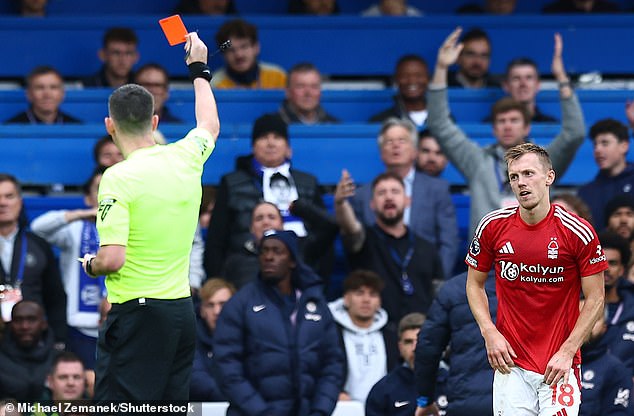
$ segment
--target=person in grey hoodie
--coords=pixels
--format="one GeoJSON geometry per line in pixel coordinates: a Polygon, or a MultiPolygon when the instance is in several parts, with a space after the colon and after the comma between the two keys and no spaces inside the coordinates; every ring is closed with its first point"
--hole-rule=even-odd
{"type": "Polygon", "coordinates": [[[390,371],[398,362],[398,345],[396,333],[389,330],[387,325],[388,319],[387,312],[381,308],[381,298],[380,294],[384,284],[380,276],[373,271],[358,269],[349,274],[343,282],[343,297],[329,303],[329,307],[338,328],[342,347],[345,353],[346,363],[346,374],[344,387],[339,396],[339,400],[352,400],[365,403],[368,394],[373,385],[390,371]]]}
{"type": "MultiPolygon", "coordinates": [[[[508,204],[517,204],[508,185],[507,171],[503,156],[506,150],[515,145],[526,141],[530,131],[530,116],[523,104],[509,97],[501,98],[492,108],[493,132],[497,142],[491,146],[483,147],[469,138],[451,119],[447,96],[447,71],[449,66],[455,63],[463,46],[458,40],[462,29],[458,27],[445,40],[439,49],[434,74],[428,89],[428,112],[427,127],[437,139],[441,147],[451,162],[467,178],[471,201],[469,240],[483,215],[508,204]]],[[[558,177],[562,177],[585,138],[585,127],[583,115],[578,99],[572,88],[564,67],[562,56],[563,43],[560,35],[555,33],[552,73],[559,86],[562,120],[562,130],[546,148],[552,159],[553,167],[558,177]]]]}

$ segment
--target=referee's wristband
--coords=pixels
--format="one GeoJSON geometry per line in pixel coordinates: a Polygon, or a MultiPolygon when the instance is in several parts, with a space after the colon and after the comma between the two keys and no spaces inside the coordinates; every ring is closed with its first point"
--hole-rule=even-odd
{"type": "Polygon", "coordinates": [[[197,78],[203,78],[207,80],[207,81],[211,81],[212,77],[211,71],[208,65],[202,62],[194,62],[188,65],[189,73],[189,77],[192,82],[197,78]]]}
{"type": "Polygon", "coordinates": [[[417,399],[417,406],[422,408],[426,407],[429,403],[429,401],[427,397],[423,396],[419,396],[417,399]]]}
{"type": "Polygon", "coordinates": [[[98,277],[93,273],[92,266],[92,261],[93,261],[95,257],[90,257],[86,262],[86,271],[89,276],[94,277],[98,277]]]}

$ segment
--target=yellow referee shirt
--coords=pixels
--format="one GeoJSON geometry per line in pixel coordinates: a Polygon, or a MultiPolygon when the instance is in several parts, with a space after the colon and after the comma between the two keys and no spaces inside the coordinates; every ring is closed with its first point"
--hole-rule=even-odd
{"type": "Polygon", "coordinates": [[[214,139],[207,130],[194,128],[180,141],[167,145],[156,145],[134,151],[126,159],[107,169],[102,178],[99,189],[99,206],[97,218],[97,227],[101,245],[121,245],[126,247],[126,258],[123,267],[117,272],[105,277],[109,303],[121,303],[137,298],[177,299],[189,296],[190,292],[188,276],[189,258],[198,218],[201,199],[201,179],[204,163],[214,149],[214,139]]]}

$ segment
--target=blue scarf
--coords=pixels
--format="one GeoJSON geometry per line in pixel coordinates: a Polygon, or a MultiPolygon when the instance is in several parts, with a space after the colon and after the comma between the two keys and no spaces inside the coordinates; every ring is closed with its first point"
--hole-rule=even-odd
{"type": "MultiPolygon", "coordinates": [[[[98,312],[99,305],[106,292],[105,287],[105,276],[100,276],[93,278],[87,275],[80,262],[79,267],[78,294],[79,292],[78,307],[78,312],[98,312]]],[[[83,258],[85,254],[90,253],[95,254],[99,248],[99,239],[96,226],[93,221],[83,220],[83,226],[81,236],[79,257],[83,258]]]]}

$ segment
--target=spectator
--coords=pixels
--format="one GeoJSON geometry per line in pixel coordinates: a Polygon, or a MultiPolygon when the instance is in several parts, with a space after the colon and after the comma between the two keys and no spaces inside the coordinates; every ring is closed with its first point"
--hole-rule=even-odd
{"type": "MultiPolygon", "coordinates": [[[[415,362],[416,382],[415,397],[437,397],[436,384],[440,362],[444,352],[449,348],[449,357],[450,363],[447,381],[447,398],[448,404],[447,413],[453,416],[489,415],[493,414],[491,397],[492,393],[493,374],[487,360],[484,342],[480,335],[478,326],[470,311],[466,295],[466,273],[462,273],[447,281],[441,288],[428,312],[427,318],[418,337],[415,362]]],[[[497,302],[494,272],[490,272],[485,284],[489,308],[492,318],[497,314],[497,302]]]]}
{"type": "MultiPolygon", "coordinates": [[[[486,213],[504,206],[517,203],[510,190],[507,175],[507,166],[503,159],[504,152],[509,148],[525,141],[530,132],[530,118],[524,105],[508,97],[502,99],[493,106],[493,133],[497,143],[484,149],[475,142],[468,139],[465,134],[450,118],[447,97],[447,68],[455,62],[462,49],[457,40],[461,32],[459,27],[445,40],[439,50],[434,77],[428,94],[429,110],[428,127],[453,165],[467,178],[471,197],[470,224],[469,236],[472,236],[477,224],[486,213]]],[[[561,37],[556,33],[552,66],[553,74],[559,85],[562,110],[562,130],[548,147],[558,177],[562,177],[571,162],[585,135],[583,114],[577,98],[571,87],[563,65],[561,37]]]]}
{"type": "Polygon", "coordinates": [[[607,202],[605,210],[605,221],[606,229],[615,232],[628,241],[631,241],[634,236],[634,195],[629,193],[627,194],[618,194],[607,202]]]}
{"type": "Polygon", "coordinates": [[[365,17],[390,16],[410,16],[408,17],[422,16],[423,12],[415,7],[407,5],[407,0],[379,0],[379,3],[371,6],[363,11],[361,15],[365,17]]]}
{"type": "MultiPolygon", "coordinates": [[[[502,85],[505,92],[513,99],[525,105],[532,123],[554,123],[559,121],[555,117],[542,113],[536,104],[536,97],[539,91],[540,85],[539,75],[537,65],[534,61],[529,58],[517,58],[509,62],[502,85]]],[[[492,115],[490,115],[483,121],[490,122],[493,120],[492,115]]]]}
{"type": "Polygon", "coordinates": [[[311,221],[304,221],[292,214],[287,201],[278,200],[270,186],[273,175],[283,176],[293,184],[291,191],[291,201],[304,200],[321,209],[325,209],[317,180],[313,175],[296,170],[290,166],[291,149],[289,143],[287,126],[277,114],[266,114],[255,121],[252,131],[252,146],[253,154],[245,158],[238,159],[236,171],[223,176],[221,180],[207,236],[204,265],[208,276],[221,275],[226,258],[233,253],[242,251],[246,242],[251,239],[250,227],[253,209],[261,199],[275,204],[281,212],[285,229],[293,229],[301,238],[301,253],[304,246],[314,240],[316,227],[311,221]]]}
{"type": "Polygon", "coordinates": [[[11,310],[14,304],[21,300],[33,301],[43,306],[48,324],[53,331],[57,348],[63,349],[66,339],[67,332],[66,323],[66,297],[57,265],[52,249],[47,242],[21,225],[19,221],[20,213],[23,208],[23,203],[20,185],[16,178],[8,174],[0,174],[0,261],[2,265],[0,269],[0,283],[3,287],[1,305],[4,321],[11,321],[11,310]]]}
{"type": "MultiPolygon", "coordinates": [[[[410,202],[405,207],[403,220],[413,233],[431,243],[435,248],[442,261],[444,276],[451,276],[458,249],[458,234],[456,214],[449,190],[449,184],[445,179],[434,178],[416,171],[414,163],[417,157],[416,143],[417,135],[415,126],[407,120],[392,118],[383,123],[378,139],[381,157],[387,171],[399,176],[405,184],[405,193],[410,202]],[[415,215],[422,212],[426,215],[415,215]]],[[[371,207],[370,202],[373,198],[370,183],[357,189],[351,201],[356,217],[365,224],[370,225],[375,224],[375,212],[371,207]]]]}
{"type": "Polygon", "coordinates": [[[337,186],[334,198],[336,218],[340,228],[347,259],[352,269],[360,268],[373,271],[380,275],[386,284],[380,295],[390,323],[394,329],[401,318],[411,312],[425,313],[429,307],[434,295],[434,282],[443,281],[443,272],[442,263],[433,244],[415,234],[403,221],[405,207],[409,205],[410,201],[405,192],[405,186],[401,177],[392,172],[381,173],[373,181],[371,187],[371,208],[375,215],[375,225],[362,225],[347,198],[354,194],[354,182],[345,169],[337,186]]]}
{"type": "Polygon", "coordinates": [[[233,15],[237,14],[236,8],[233,0],[180,0],[173,14],[192,14],[217,16],[226,15],[233,15]]]}
{"type": "Polygon", "coordinates": [[[258,254],[259,245],[265,231],[272,229],[283,229],[283,221],[281,213],[275,204],[264,201],[257,204],[252,211],[251,220],[251,224],[249,229],[251,237],[244,244],[241,250],[228,255],[223,267],[223,276],[226,276],[227,280],[233,284],[239,289],[248,283],[255,280],[259,271],[258,254]]]}
{"type": "Polygon", "coordinates": [[[81,123],[81,121],[61,111],[60,106],[64,99],[65,94],[64,83],[62,76],[55,68],[48,66],[38,66],[32,70],[26,78],[26,97],[29,104],[29,108],[6,121],[7,124],[76,124],[81,123]]]}
{"type": "Polygon", "coordinates": [[[631,286],[627,284],[625,276],[626,266],[632,256],[628,241],[612,231],[605,231],[599,234],[599,239],[603,248],[608,265],[608,270],[604,273],[605,285],[605,302],[607,329],[605,340],[610,351],[614,356],[621,360],[628,369],[630,377],[634,376],[634,337],[634,327],[631,323],[634,319],[634,293],[631,286]]]}
{"type": "Polygon", "coordinates": [[[55,353],[53,335],[49,329],[42,308],[37,302],[22,300],[15,304],[11,312],[11,323],[0,344],[0,391],[6,397],[12,397],[21,402],[38,400],[43,394],[45,381],[52,364],[55,353]]]}
{"type": "Polygon", "coordinates": [[[398,348],[404,364],[394,369],[373,386],[366,401],[365,416],[412,416],[416,409],[416,401],[417,395],[414,368],[415,363],[414,354],[421,327],[425,320],[425,315],[418,313],[411,313],[401,319],[398,326],[398,348]]]}
{"type": "Polygon", "coordinates": [[[221,388],[228,398],[230,405],[226,415],[257,415],[264,414],[280,416],[331,414],[335,407],[343,382],[344,365],[335,325],[323,295],[323,290],[316,275],[298,260],[297,238],[292,231],[271,231],[262,238],[259,257],[260,269],[258,280],[247,285],[226,303],[218,320],[213,344],[215,365],[219,379],[223,380],[221,388]]]}
{"type": "Polygon", "coordinates": [[[630,396],[632,389],[632,372],[624,366],[623,362],[608,351],[608,347],[605,341],[605,335],[607,328],[605,316],[601,316],[594,325],[589,339],[585,342],[581,349],[582,360],[583,364],[581,377],[582,397],[579,414],[581,416],[604,416],[631,415],[630,396]]]}
{"type": "Polygon", "coordinates": [[[197,335],[196,348],[190,385],[190,401],[225,401],[226,397],[221,393],[219,385],[213,375],[213,339],[218,317],[226,302],[235,294],[236,290],[232,284],[220,278],[211,278],[205,282],[199,292],[200,304],[199,318],[197,322],[197,335]]]}
{"type": "Polygon", "coordinates": [[[289,72],[287,80],[286,93],[286,98],[278,111],[283,120],[288,124],[297,123],[309,125],[320,123],[337,123],[339,120],[324,110],[320,104],[321,94],[321,75],[316,67],[310,63],[301,63],[294,66],[289,72]]]}
{"type": "Polygon", "coordinates": [[[443,152],[435,137],[431,134],[429,130],[425,129],[418,134],[418,149],[416,161],[416,169],[433,177],[440,177],[448,164],[448,160],[446,156],[443,152]]]}
{"type": "Polygon", "coordinates": [[[115,144],[111,136],[109,135],[102,136],[95,144],[93,148],[93,155],[97,166],[109,167],[123,160],[123,156],[121,152],[115,144]]]}
{"type": "Polygon", "coordinates": [[[506,15],[512,14],[514,13],[517,1],[515,0],[484,0],[484,6],[478,3],[471,3],[463,5],[456,10],[456,14],[483,14],[506,15]]]}
{"type": "Polygon", "coordinates": [[[397,62],[394,77],[394,82],[397,88],[397,94],[393,97],[395,105],[375,115],[370,118],[370,122],[383,122],[392,117],[411,120],[418,128],[424,127],[427,117],[427,105],[425,96],[429,80],[428,64],[419,55],[403,55],[397,62]]]}
{"type": "Polygon", "coordinates": [[[84,254],[96,252],[99,246],[99,239],[95,223],[98,205],[97,194],[105,167],[98,167],[83,186],[84,203],[87,207],[82,209],[49,211],[32,220],[31,228],[34,233],[61,250],[60,263],[61,274],[67,299],[67,321],[69,326],[67,349],[78,355],[87,368],[94,369],[98,332],[98,307],[105,292],[104,276],[100,276],[96,279],[85,274],[76,259],[83,258],[84,254]]]}
{"type": "Polygon", "coordinates": [[[590,224],[594,224],[593,218],[589,208],[585,202],[582,199],[575,195],[570,193],[561,193],[553,196],[552,199],[552,203],[555,203],[561,206],[567,211],[576,215],[584,219],[590,223],[590,224]]]}
{"type": "Polygon", "coordinates": [[[211,83],[213,87],[222,89],[231,88],[263,89],[284,88],[286,84],[286,72],[279,66],[259,61],[260,45],[256,26],[241,19],[228,20],[220,27],[215,36],[216,42],[219,46],[230,39],[232,47],[224,51],[226,67],[215,71],[211,83]]]}
{"type": "MultiPolygon", "coordinates": [[[[86,388],[86,377],[83,363],[79,357],[71,352],[62,352],[54,358],[50,371],[47,377],[47,387],[39,401],[49,404],[50,401],[61,402],[75,401],[83,399],[88,399],[86,388]]],[[[69,414],[69,412],[58,412],[60,415],[69,414]]]]}
{"type": "Polygon", "coordinates": [[[289,5],[288,10],[290,14],[303,14],[320,16],[333,15],[339,14],[339,7],[336,0],[289,0],[289,5]]]}
{"type": "Polygon", "coordinates": [[[491,42],[486,32],[478,28],[473,28],[464,34],[461,41],[462,49],[458,51],[459,55],[453,60],[452,64],[457,62],[458,66],[458,71],[449,73],[447,79],[447,83],[449,87],[465,88],[475,89],[484,88],[499,87],[500,84],[497,78],[489,74],[489,68],[491,57],[491,42]]]}
{"type": "Polygon", "coordinates": [[[590,129],[589,136],[593,143],[595,161],[599,169],[598,173],[592,181],[579,188],[578,194],[590,207],[597,226],[605,224],[604,214],[606,203],[614,197],[622,193],[634,193],[634,164],[627,162],[626,157],[629,150],[629,133],[626,125],[614,119],[604,119],[595,123],[590,129]]]}
{"type": "Polygon", "coordinates": [[[339,396],[339,400],[352,400],[364,403],[370,390],[375,383],[385,376],[388,371],[395,367],[398,361],[396,341],[396,332],[391,330],[386,326],[388,319],[386,311],[381,308],[381,292],[385,284],[380,276],[371,271],[357,269],[349,274],[343,281],[343,297],[330,303],[329,307],[337,326],[341,342],[341,346],[345,354],[347,372],[343,389],[339,396]]]}
{"type": "Polygon", "coordinates": [[[611,1],[603,0],[555,0],[555,1],[545,5],[542,9],[542,13],[549,14],[578,13],[616,13],[620,12],[619,6],[611,1]]]}
{"type": "Polygon", "coordinates": [[[16,0],[17,3],[19,3],[19,14],[23,17],[45,17],[48,0],[16,0]]]}
{"type": "Polygon", "coordinates": [[[154,98],[154,114],[159,115],[159,121],[163,123],[182,123],[183,121],[171,113],[165,104],[169,99],[169,76],[166,69],[159,64],[153,63],[148,63],[139,68],[134,77],[136,83],[146,88],[151,93],[154,98]]]}
{"type": "Polygon", "coordinates": [[[92,76],[83,80],[84,87],[98,87],[117,88],[125,84],[134,82],[133,66],[139,61],[138,44],[138,39],[135,33],[132,29],[124,27],[112,27],[106,31],[104,35],[102,48],[99,50],[98,55],[103,64],[99,72],[92,76]]]}

